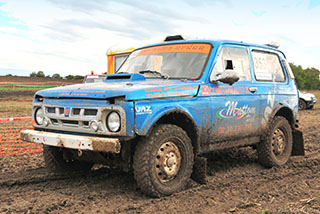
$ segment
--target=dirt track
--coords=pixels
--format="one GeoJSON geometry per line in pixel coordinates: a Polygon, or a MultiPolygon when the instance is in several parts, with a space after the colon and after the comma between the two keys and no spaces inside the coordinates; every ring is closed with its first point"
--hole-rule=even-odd
{"type": "Polygon", "coordinates": [[[77,174],[68,176],[62,175],[53,175],[46,171],[41,154],[7,157],[0,157],[0,213],[146,213],[259,213],[264,210],[273,210],[273,213],[320,213],[320,118],[320,108],[311,110],[300,112],[300,124],[304,133],[306,152],[306,157],[292,157],[289,163],[282,167],[266,169],[258,164],[256,153],[253,149],[248,148],[212,153],[208,155],[208,183],[202,186],[190,180],[187,190],[170,196],[157,199],[150,198],[141,194],[138,190],[132,175],[117,170],[100,167],[86,175],[77,174]]]}

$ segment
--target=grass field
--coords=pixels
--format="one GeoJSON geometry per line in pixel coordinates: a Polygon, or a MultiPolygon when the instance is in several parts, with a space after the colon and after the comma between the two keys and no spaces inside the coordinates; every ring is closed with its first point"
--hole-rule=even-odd
{"type": "MultiPolygon", "coordinates": [[[[6,101],[4,102],[0,102],[0,118],[15,117],[24,117],[31,116],[32,108],[32,102],[28,101],[6,101]]],[[[32,99],[32,97],[28,97],[28,99],[32,99]]]]}

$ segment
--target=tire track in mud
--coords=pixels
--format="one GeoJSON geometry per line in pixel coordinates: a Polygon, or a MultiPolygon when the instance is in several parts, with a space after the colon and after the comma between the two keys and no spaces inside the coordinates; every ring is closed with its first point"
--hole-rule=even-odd
{"type": "Polygon", "coordinates": [[[72,176],[68,175],[60,175],[50,174],[47,170],[43,168],[44,169],[38,168],[40,169],[36,169],[24,172],[12,173],[4,173],[2,174],[3,178],[1,179],[0,180],[0,187],[6,187],[21,186],[25,185],[34,184],[45,182],[60,180],[73,178],[72,176]]]}
{"type": "Polygon", "coordinates": [[[33,169],[26,171],[14,173],[3,173],[0,179],[0,188],[5,187],[22,186],[35,184],[49,182],[79,178],[83,178],[94,177],[102,174],[105,173],[105,170],[101,170],[93,171],[86,173],[77,172],[70,174],[58,174],[50,172],[45,168],[41,168],[33,169]]]}

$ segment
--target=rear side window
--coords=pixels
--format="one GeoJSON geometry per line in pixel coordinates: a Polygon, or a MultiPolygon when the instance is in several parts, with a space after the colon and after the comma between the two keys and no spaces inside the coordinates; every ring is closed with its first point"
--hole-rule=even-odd
{"type": "Polygon", "coordinates": [[[280,60],[278,55],[273,53],[260,51],[252,51],[252,55],[256,80],[261,81],[270,81],[283,82],[285,81],[285,77],[282,66],[281,65],[280,60]]]}
{"type": "Polygon", "coordinates": [[[220,52],[216,63],[212,73],[211,75],[215,76],[216,74],[221,73],[226,70],[233,70],[239,74],[240,80],[251,80],[250,69],[248,53],[247,49],[243,48],[223,47],[220,52]]]}

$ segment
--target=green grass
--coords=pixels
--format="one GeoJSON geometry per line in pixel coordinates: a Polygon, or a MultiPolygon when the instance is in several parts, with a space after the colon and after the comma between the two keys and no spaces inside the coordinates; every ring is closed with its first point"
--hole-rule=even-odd
{"type": "Polygon", "coordinates": [[[0,118],[14,117],[23,116],[30,116],[32,111],[32,102],[10,101],[6,101],[4,102],[0,102],[0,118]]]}

